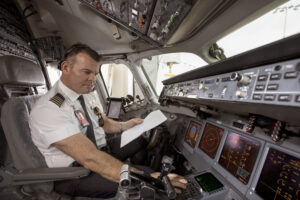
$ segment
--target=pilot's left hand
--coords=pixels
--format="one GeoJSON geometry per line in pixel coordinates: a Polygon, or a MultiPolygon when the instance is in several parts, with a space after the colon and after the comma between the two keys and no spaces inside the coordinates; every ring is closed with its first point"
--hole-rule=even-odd
{"type": "Polygon", "coordinates": [[[123,122],[123,130],[126,130],[131,128],[137,125],[142,123],[144,120],[140,118],[134,118],[132,119],[131,119],[125,122],[123,122]]]}

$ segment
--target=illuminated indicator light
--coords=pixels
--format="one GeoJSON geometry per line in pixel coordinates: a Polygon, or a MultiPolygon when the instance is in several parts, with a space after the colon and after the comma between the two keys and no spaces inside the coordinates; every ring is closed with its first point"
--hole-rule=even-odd
{"type": "Polygon", "coordinates": [[[142,28],[144,28],[144,25],[141,23],[138,25],[142,28]]]}

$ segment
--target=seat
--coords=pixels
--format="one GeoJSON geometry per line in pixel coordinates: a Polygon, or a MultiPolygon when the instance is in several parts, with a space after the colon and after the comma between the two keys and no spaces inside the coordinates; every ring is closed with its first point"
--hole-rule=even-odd
{"type": "Polygon", "coordinates": [[[45,83],[44,77],[39,66],[33,62],[12,56],[2,56],[0,59],[0,74],[1,96],[1,100],[5,102],[1,110],[1,123],[5,136],[11,157],[12,165],[1,166],[0,173],[0,199],[24,199],[24,194],[36,195],[36,199],[58,199],[58,195],[53,190],[53,181],[67,179],[84,177],[89,174],[89,170],[82,167],[50,168],[47,167],[44,157],[33,143],[31,139],[31,135],[28,121],[31,108],[39,97],[36,87],[46,84],[45,83]],[[17,187],[13,186],[20,185],[17,187]]]}

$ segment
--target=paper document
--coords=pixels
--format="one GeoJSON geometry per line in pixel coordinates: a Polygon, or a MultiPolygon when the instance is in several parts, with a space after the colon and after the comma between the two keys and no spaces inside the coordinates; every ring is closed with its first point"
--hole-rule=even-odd
{"type": "Polygon", "coordinates": [[[121,136],[121,142],[120,146],[121,148],[129,143],[138,137],[143,133],[157,126],[167,120],[167,119],[163,113],[159,110],[156,110],[147,115],[147,116],[142,123],[131,128],[123,132],[121,136]]]}

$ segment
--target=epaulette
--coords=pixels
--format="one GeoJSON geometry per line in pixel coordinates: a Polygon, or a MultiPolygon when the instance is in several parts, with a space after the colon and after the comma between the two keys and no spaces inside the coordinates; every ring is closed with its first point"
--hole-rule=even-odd
{"type": "Polygon", "coordinates": [[[59,107],[61,107],[65,99],[60,93],[58,93],[49,100],[54,103],[59,107]]]}

